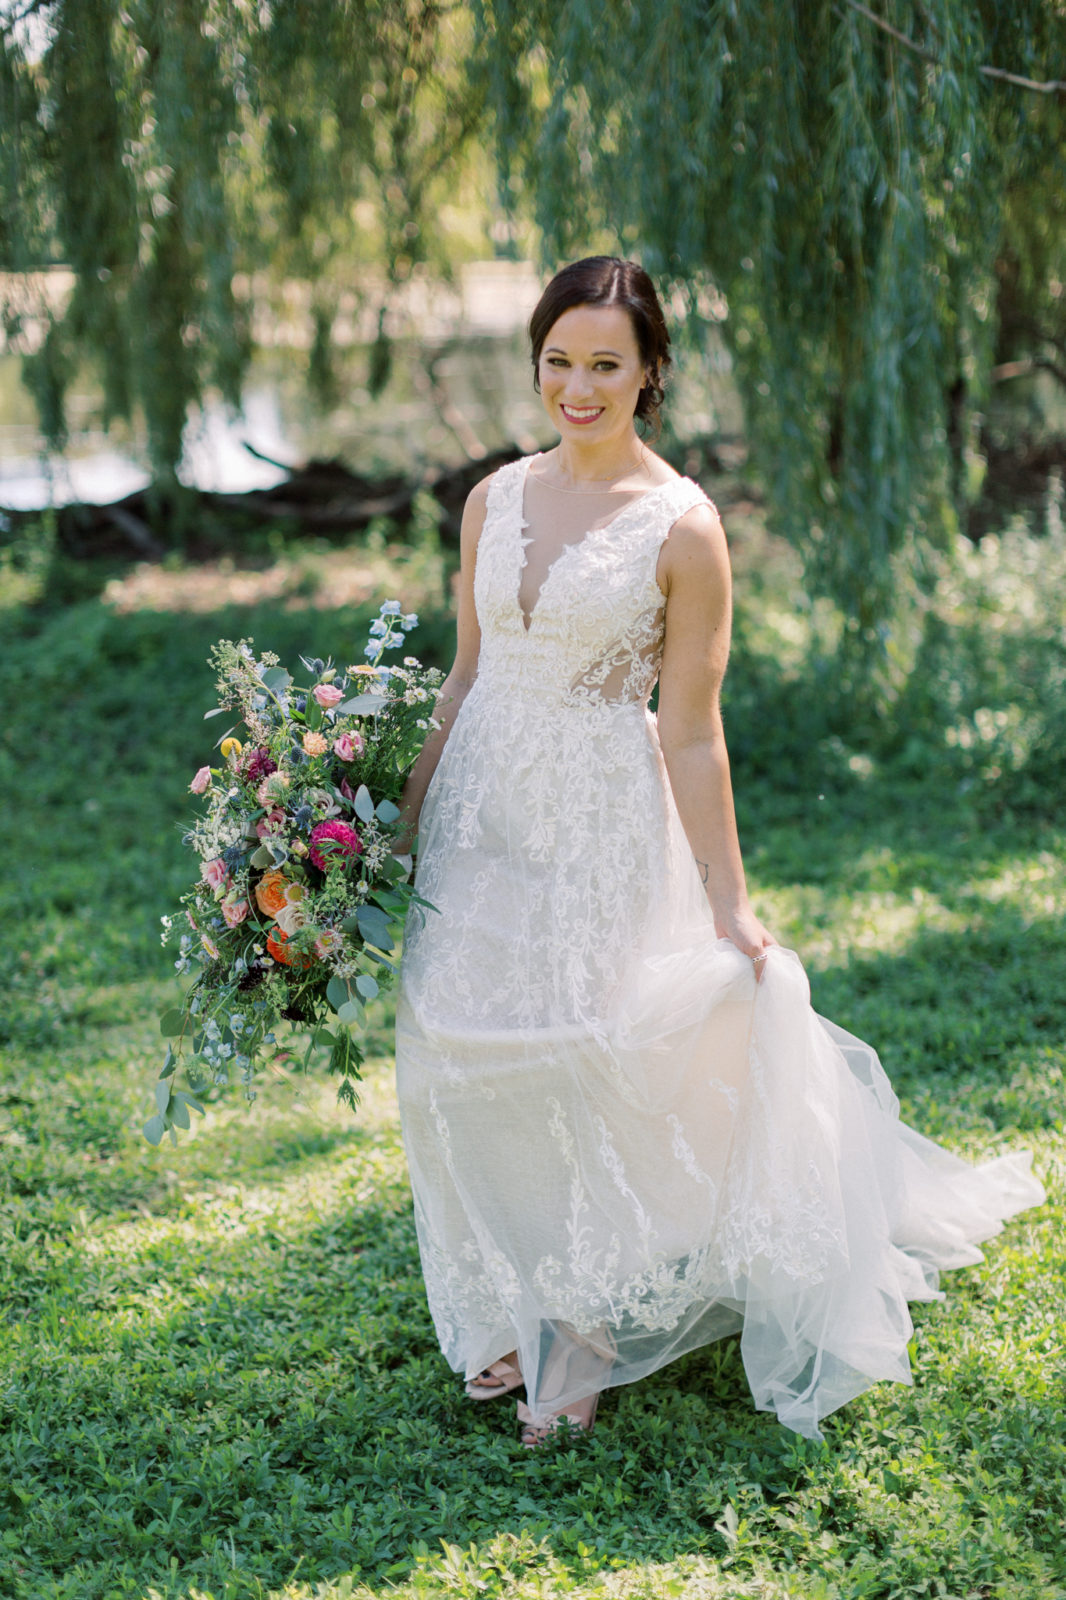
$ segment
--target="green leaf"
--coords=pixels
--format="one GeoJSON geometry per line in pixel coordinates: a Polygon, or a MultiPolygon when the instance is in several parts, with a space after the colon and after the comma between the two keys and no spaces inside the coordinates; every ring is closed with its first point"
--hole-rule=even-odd
{"type": "Polygon", "coordinates": [[[357,976],[355,982],[358,992],[366,999],[373,999],[379,994],[379,986],[373,975],[362,973],[357,976]]]}
{"type": "Polygon", "coordinates": [[[160,1081],[153,1087],[157,1106],[160,1113],[166,1113],[171,1100],[172,1094],[171,1085],[165,1081],[160,1081]]]}
{"type": "Polygon", "coordinates": [[[205,1109],[203,1105],[191,1095],[185,1091],[174,1091],[172,1096],[171,1105],[173,1106],[174,1102],[181,1102],[184,1106],[201,1114],[205,1114],[205,1109]]]}
{"type": "Polygon", "coordinates": [[[384,951],[391,951],[394,945],[389,918],[377,906],[365,905],[358,908],[356,913],[360,932],[366,942],[384,951]]]}
{"type": "Polygon", "coordinates": [[[361,784],[356,791],[353,804],[356,815],[363,821],[369,823],[375,819],[375,807],[369,791],[365,784],[361,784]]]}
{"type": "Polygon", "coordinates": [[[222,707],[214,708],[204,713],[204,721],[225,713],[228,708],[222,707]]]}
{"type": "Polygon", "coordinates": [[[339,712],[361,716],[370,715],[376,715],[387,703],[387,697],[368,693],[364,693],[344,702],[337,708],[339,712]]]}
{"type": "Polygon", "coordinates": [[[165,1079],[173,1075],[178,1063],[178,1058],[174,1053],[171,1047],[168,1045],[162,1068],[160,1074],[160,1079],[165,1079]]]}
{"type": "Polygon", "coordinates": [[[143,1128],[144,1135],[150,1143],[156,1146],[160,1144],[166,1128],[165,1119],[160,1115],[155,1115],[146,1122],[143,1128]]]}
{"type": "Polygon", "coordinates": [[[270,668],[261,675],[261,680],[267,689],[271,691],[276,695],[280,695],[293,681],[286,669],[280,666],[270,668]]]}
{"type": "Polygon", "coordinates": [[[327,1001],[334,1011],[339,1012],[341,1007],[350,1001],[350,990],[346,981],[338,977],[332,977],[327,984],[326,995],[327,1001]]]}
{"type": "Polygon", "coordinates": [[[166,1011],[160,1018],[160,1033],[165,1038],[177,1037],[183,1033],[186,1025],[186,1017],[184,1012],[175,1008],[166,1011]]]}
{"type": "Polygon", "coordinates": [[[323,709],[313,698],[308,697],[304,718],[305,722],[309,729],[316,730],[320,727],[323,719],[323,709]]]}
{"type": "Polygon", "coordinates": [[[365,1013],[361,1003],[353,999],[340,1007],[337,1013],[339,1020],[346,1024],[363,1024],[365,1020],[365,1013]]]}
{"type": "Polygon", "coordinates": [[[380,801],[375,811],[379,820],[385,823],[395,822],[400,817],[400,809],[390,800],[387,799],[380,801]]]}
{"type": "Polygon", "coordinates": [[[319,1048],[333,1048],[337,1042],[337,1036],[328,1029],[324,1027],[318,1027],[312,1035],[315,1046],[319,1048]]]}
{"type": "Polygon", "coordinates": [[[250,858],[250,865],[254,868],[265,869],[273,865],[273,856],[271,852],[266,846],[261,844],[253,853],[250,858]]]}
{"type": "Polygon", "coordinates": [[[191,1122],[187,1106],[175,1096],[169,1108],[171,1121],[177,1126],[186,1130],[190,1128],[191,1122]]]}

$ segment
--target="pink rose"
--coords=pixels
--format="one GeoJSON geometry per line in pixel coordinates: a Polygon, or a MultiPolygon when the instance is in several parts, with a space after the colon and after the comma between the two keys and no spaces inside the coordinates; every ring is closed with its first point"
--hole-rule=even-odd
{"type": "Polygon", "coordinates": [[[286,813],[281,808],[273,808],[256,825],[256,834],[260,840],[270,836],[276,835],[283,831],[286,813]]]}
{"type": "Polygon", "coordinates": [[[235,898],[230,894],[221,901],[220,908],[227,926],[234,928],[244,921],[249,913],[249,902],[244,898],[235,898]]]}
{"type": "Polygon", "coordinates": [[[333,751],[341,761],[350,762],[363,754],[365,747],[364,738],[356,731],[355,733],[343,733],[334,740],[333,751]]]}
{"type": "Polygon", "coordinates": [[[213,890],[225,887],[229,880],[230,874],[222,858],[216,858],[204,864],[201,873],[202,880],[213,890]]]}
{"type": "Polygon", "coordinates": [[[211,785],[211,768],[203,765],[196,773],[188,788],[195,794],[203,794],[211,785]]]}
{"type": "Polygon", "coordinates": [[[344,699],[344,693],[335,684],[319,684],[312,691],[313,697],[318,704],[324,708],[334,707],[344,699]]]}

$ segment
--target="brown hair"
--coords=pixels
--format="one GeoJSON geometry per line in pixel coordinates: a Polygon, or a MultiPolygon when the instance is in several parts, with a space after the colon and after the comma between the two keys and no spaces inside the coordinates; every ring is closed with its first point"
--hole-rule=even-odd
{"type": "Polygon", "coordinates": [[[640,389],[634,417],[649,424],[656,436],[660,426],[658,413],[663,401],[667,370],[671,364],[669,332],[653,282],[641,266],[633,261],[607,256],[594,256],[574,262],[560,270],[545,288],[528,324],[535,389],[539,392],[539,360],[546,337],[558,318],[566,311],[579,305],[620,306],[628,312],[649,381],[640,389]]]}

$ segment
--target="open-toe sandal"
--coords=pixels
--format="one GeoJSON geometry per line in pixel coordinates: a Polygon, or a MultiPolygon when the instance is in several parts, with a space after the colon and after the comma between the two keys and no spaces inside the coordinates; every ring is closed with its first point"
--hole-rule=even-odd
{"type": "Polygon", "coordinates": [[[517,1407],[518,1419],[521,1425],[520,1442],[526,1448],[536,1448],[545,1444],[563,1423],[580,1431],[591,1433],[594,1427],[599,1398],[599,1392],[573,1403],[570,1409],[554,1414],[542,1421],[537,1419],[525,1404],[519,1400],[517,1407]]]}
{"type": "Polygon", "coordinates": [[[465,1391],[468,1397],[479,1401],[496,1398],[521,1387],[524,1381],[515,1360],[504,1358],[495,1362],[466,1382],[465,1391]]]}

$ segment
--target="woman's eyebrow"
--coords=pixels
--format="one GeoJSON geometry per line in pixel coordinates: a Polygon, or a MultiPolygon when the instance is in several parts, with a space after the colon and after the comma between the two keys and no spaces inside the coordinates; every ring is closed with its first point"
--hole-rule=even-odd
{"type": "MultiPolygon", "coordinates": [[[[606,355],[614,357],[619,360],[623,359],[619,353],[612,350],[601,350],[593,352],[593,358],[606,355]]],[[[566,356],[567,352],[561,347],[554,346],[546,347],[545,353],[558,353],[566,356]]]]}

